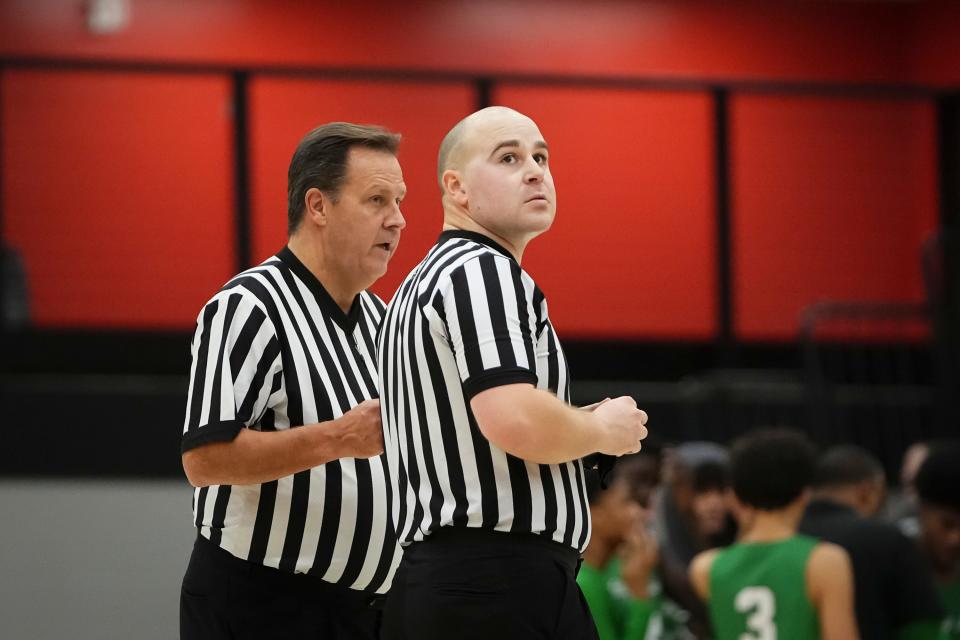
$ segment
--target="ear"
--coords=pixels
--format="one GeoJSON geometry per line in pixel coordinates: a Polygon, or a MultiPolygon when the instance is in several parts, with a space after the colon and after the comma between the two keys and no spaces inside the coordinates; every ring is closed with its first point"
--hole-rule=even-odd
{"type": "Polygon", "coordinates": [[[304,200],[305,210],[305,219],[318,226],[325,226],[327,222],[328,211],[330,199],[317,188],[309,188],[305,194],[304,200]]]}
{"type": "Polygon", "coordinates": [[[452,169],[447,169],[441,176],[444,194],[453,200],[454,202],[462,207],[466,206],[468,202],[468,198],[462,177],[459,171],[452,169]]]}

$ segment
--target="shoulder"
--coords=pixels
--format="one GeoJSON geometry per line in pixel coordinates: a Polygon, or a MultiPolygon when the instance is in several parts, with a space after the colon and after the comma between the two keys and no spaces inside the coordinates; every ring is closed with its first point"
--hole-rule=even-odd
{"type": "Polygon", "coordinates": [[[361,303],[364,311],[371,315],[378,321],[381,319],[388,305],[376,294],[369,290],[365,290],[360,293],[361,303]]]}
{"type": "Polygon", "coordinates": [[[814,541],[810,553],[808,562],[813,566],[821,567],[819,566],[829,567],[832,563],[849,564],[849,555],[841,546],[831,542],[821,541],[814,541]]]}
{"type": "Polygon", "coordinates": [[[246,270],[236,275],[227,282],[214,297],[229,295],[239,295],[246,301],[263,307],[272,306],[274,303],[269,291],[277,288],[278,279],[282,276],[281,271],[287,268],[278,258],[271,258],[261,264],[246,270]]]}
{"type": "Polygon", "coordinates": [[[720,549],[712,549],[700,553],[692,560],[689,570],[689,576],[695,590],[702,598],[707,599],[709,595],[710,572],[717,557],[720,553],[720,549]]]}
{"type": "Polygon", "coordinates": [[[231,324],[250,318],[252,313],[255,316],[263,316],[263,321],[269,325],[273,325],[271,317],[276,308],[275,300],[265,287],[263,272],[268,267],[266,263],[243,272],[235,276],[230,280],[206,302],[198,315],[198,323],[208,321],[215,316],[222,316],[225,323],[228,316],[231,324]]]}
{"type": "Polygon", "coordinates": [[[828,542],[817,542],[812,548],[807,563],[806,575],[809,593],[814,601],[819,600],[822,595],[850,582],[852,578],[852,564],[848,553],[841,546],[828,542]]]}
{"type": "Polygon", "coordinates": [[[530,280],[515,261],[484,245],[473,243],[469,250],[462,252],[451,261],[435,266],[438,270],[434,290],[445,296],[452,292],[464,293],[487,288],[496,284],[503,293],[520,287],[527,288],[524,279],[530,280]]]}

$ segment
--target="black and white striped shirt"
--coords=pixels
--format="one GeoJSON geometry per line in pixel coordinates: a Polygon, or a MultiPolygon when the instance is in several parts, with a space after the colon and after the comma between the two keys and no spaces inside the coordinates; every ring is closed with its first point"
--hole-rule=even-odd
{"type": "MultiPolygon", "coordinates": [[[[375,336],[384,312],[384,303],[368,291],[359,294],[346,315],[312,274],[287,247],[276,256],[232,279],[209,301],[199,315],[192,347],[193,361],[181,450],[185,451],[209,442],[232,440],[242,427],[271,432],[334,419],[366,399],[377,397],[375,336]]],[[[314,574],[326,581],[359,590],[382,593],[388,589],[400,555],[387,509],[388,482],[382,456],[369,459],[344,458],[274,481],[252,485],[215,485],[194,491],[194,521],[202,535],[237,557],[289,572],[314,574]]]]}
{"type": "Polygon", "coordinates": [[[388,467],[391,478],[391,513],[402,546],[420,540],[442,526],[477,527],[509,532],[536,533],[583,551],[590,536],[589,508],[585,493],[582,460],[550,465],[530,463],[508,454],[489,442],[480,432],[468,401],[480,391],[502,385],[527,382],[569,401],[569,374],[562,349],[548,317],[545,297],[508,251],[479,233],[446,230],[424,260],[409,274],[388,307],[379,338],[379,367],[382,393],[381,404],[388,467]]]}

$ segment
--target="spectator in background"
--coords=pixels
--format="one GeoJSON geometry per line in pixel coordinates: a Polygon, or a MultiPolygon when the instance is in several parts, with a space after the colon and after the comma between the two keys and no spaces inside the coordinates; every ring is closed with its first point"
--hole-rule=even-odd
{"type": "Polygon", "coordinates": [[[657,544],[650,530],[651,501],[658,482],[659,463],[656,455],[643,452],[620,460],[614,471],[606,476],[610,488],[602,492],[598,475],[591,470],[584,475],[593,525],[591,541],[584,553],[584,559],[577,580],[589,605],[601,640],[639,639],[676,640],[692,637],[686,629],[688,614],[664,598],[655,569],[658,557],[657,544]]]}
{"type": "Polygon", "coordinates": [[[944,640],[960,640],[960,440],[931,444],[929,454],[917,473],[915,484],[919,502],[920,543],[931,567],[946,615],[942,624],[940,637],[944,640]]]}
{"type": "Polygon", "coordinates": [[[646,529],[648,511],[632,498],[627,481],[615,471],[607,475],[609,489],[601,491],[599,475],[591,469],[585,473],[586,489],[593,524],[591,540],[583,555],[583,562],[577,580],[588,603],[601,640],[614,640],[645,637],[654,607],[650,586],[651,578],[657,559],[656,542],[646,529]]]}
{"type": "Polygon", "coordinates": [[[664,481],[656,507],[655,523],[659,547],[661,551],[660,573],[665,593],[691,614],[690,627],[699,635],[706,633],[709,627],[708,613],[688,580],[688,566],[696,554],[705,550],[732,543],[736,534],[736,526],[731,515],[724,495],[729,485],[729,453],[725,447],[711,442],[689,442],[667,451],[664,462],[664,481]]]}
{"type": "Polygon", "coordinates": [[[708,603],[715,638],[719,640],[739,640],[743,638],[771,638],[852,640],[858,637],[853,605],[853,584],[849,556],[841,547],[795,533],[807,502],[814,464],[814,447],[798,432],[786,429],[772,429],[757,432],[737,441],[732,450],[732,479],[735,513],[742,532],[738,542],[727,549],[706,551],[697,556],[691,565],[690,576],[695,589],[708,603]]]}
{"type": "Polygon", "coordinates": [[[885,474],[879,461],[865,450],[850,444],[829,449],[818,461],[815,469],[813,497],[799,526],[800,532],[842,546],[850,555],[854,578],[855,609],[861,637],[878,640],[898,638],[935,638],[942,612],[930,573],[925,566],[916,545],[891,524],[872,519],[882,504],[885,491],[885,474]]]}

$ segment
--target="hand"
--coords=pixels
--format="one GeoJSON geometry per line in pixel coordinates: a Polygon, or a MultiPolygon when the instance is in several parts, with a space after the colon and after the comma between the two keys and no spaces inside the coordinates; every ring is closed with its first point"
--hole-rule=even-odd
{"type": "Polygon", "coordinates": [[[370,458],[383,453],[384,449],[380,409],[380,401],[376,399],[370,399],[362,402],[334,421],[340,457],[370,458]]]}
{"type": "Polygon", "coordinates": [[[646,437],[648,433],[645,425],[647,421],[647,413],[637,408],[635,400],[628,396],[623,396],[602,403],[593,410],[593,416],[600,420],[602,431],[599,452],[604,454],[618,456],[638,452],[641,446],[640,441],[646,437]]]}
{"type": "Polygon", "coordinates": [[[635,598],[646,599],[650,598],[649,589],[650,576],[658,560],[658,547],[654,536],[644,527],[642,523],[638,523],[620,549],[621,563],[621,577],[635,598]]]}
{"type": "Polygon", "coordinates": [[[611,399],[608,397],[600,401],[587,405],[586,405],[579,408],[584,411],[591,412],[595,410],[595,409],[609,401],[611,399]]]}

